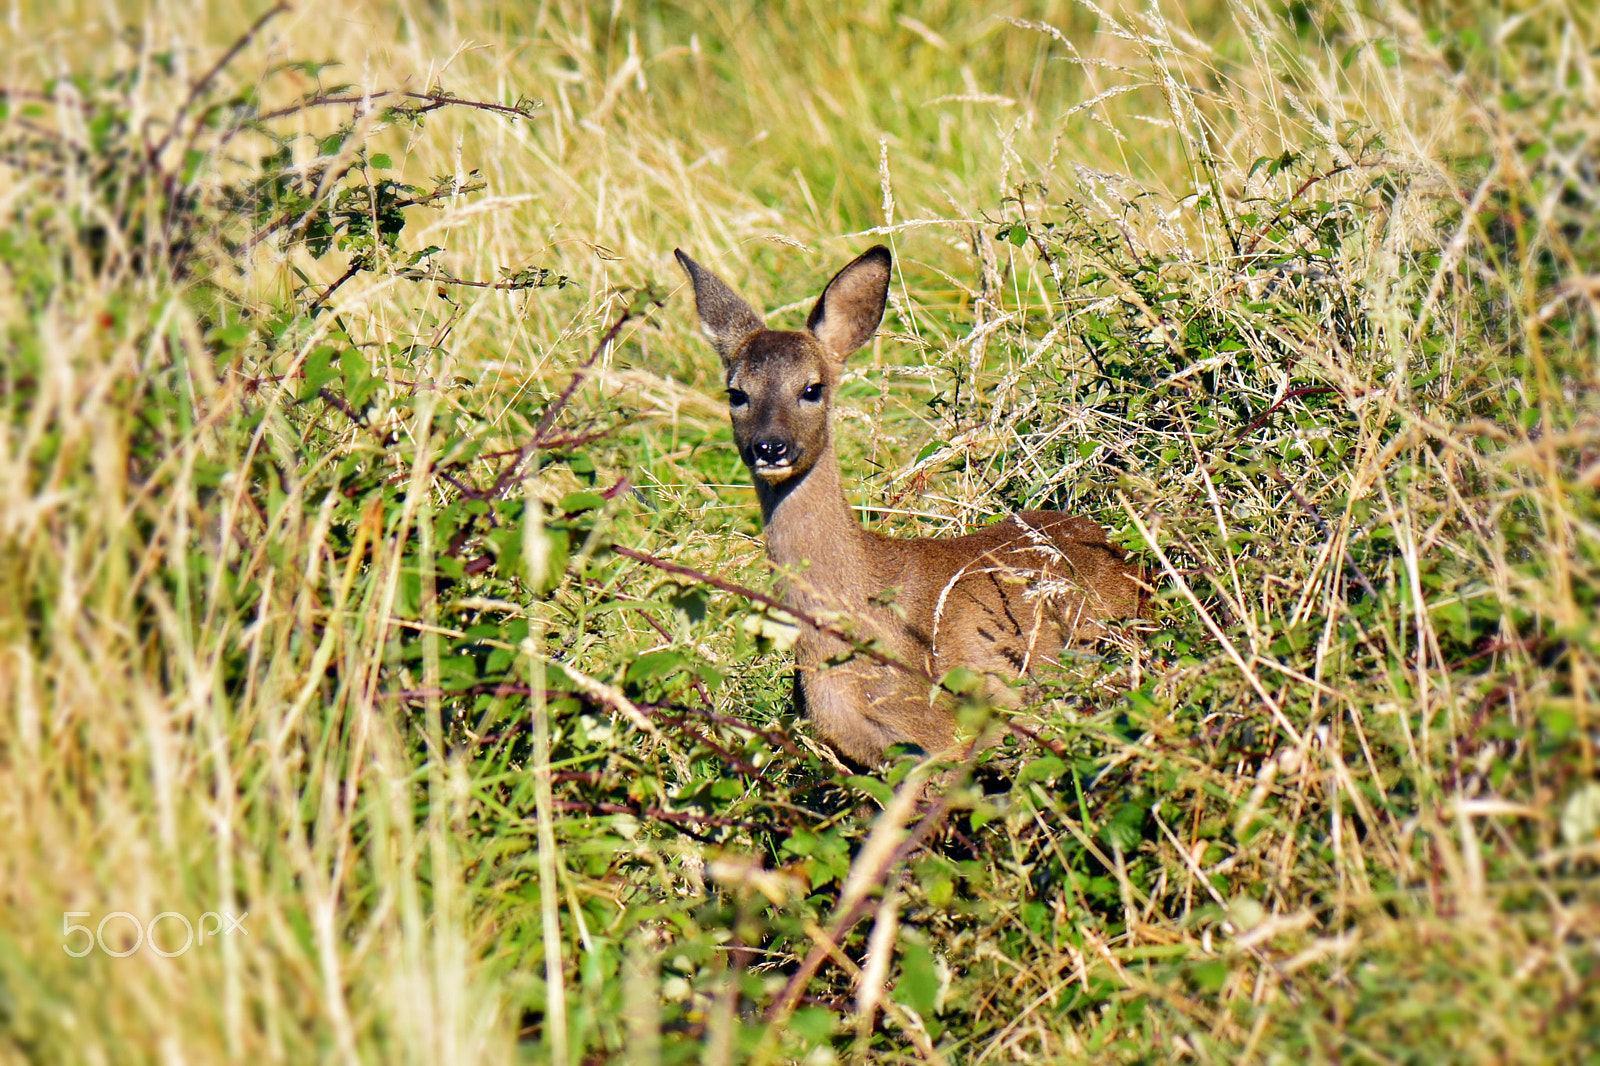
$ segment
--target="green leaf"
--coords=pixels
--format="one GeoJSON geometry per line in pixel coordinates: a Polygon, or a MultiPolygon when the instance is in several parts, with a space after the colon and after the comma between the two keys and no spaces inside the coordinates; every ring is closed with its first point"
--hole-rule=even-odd
{"type": "Polygon", "coordinates": [[[941,678],[941,687],[957,695],[974,695],[979,692],[984,684],[984,676],[966,667],[956,665],[941,678]]]}
{"type": "Polygon", "coordinates": [[[1055,756],[1046,756],[1028,763],[1017,776],[1015,785],[1022,786],[1035,782],[1046,783],[1059,777],[1066,772],[1067,767],[1063,760],[1055,756]]]}
{"type": "Polygon", "coordinates": [[[933,1017],[936,1013],[940,981],[935,959],[931,952],[923,945],[912,943],[906,945],[902,953],[901,972],[893,993],[894,1000],[916,1011],[919,1016],[925,1019],[933,1017]]]}
{"type": "Polygon", "coordinates": [[[563,514],[570,515],[585,511],[601,509],[604,505],[606,499],[599,493],[591,491],[577,491],[563,495],[558,504],[558,508],[563,514]]]}
{"type": "Polygon", "coordinates": [[[1202,991],[1212,993],[1220,991],[1227,980],[1229,973],[1228,963],[1221,960],[1209,960],[1194,964],[1188,969],[1189,976],[1194,985],[1202,991]]]}
{"type": "Polygon", "coordinates": [[[681,653],[669,649],[636,657],[628,666],[625,675],[627,681],[636,684],[642,684],[677,672],[686,659],[681,653]]]}
{"type": "Polygon", "coordinates": [[[369,159],[369,166],[379,169],[392,169],[392,162],[389,156],[383,153],[373,154],[369,159]]]}
{"type": "Polygon", "coordinates": [[[837,1016],[832,1012],[824,1008],[811,1006],[796,1010],[789,1020],[787,1027],[808,1044],[819,1044],[832,1035],[837,1026],[837,1016]]]}
{"type": "Polygon", "coordinates": [[[553,591],[564,579],[571,552],[570,536],[565,530],[547,527],[544,532],[548,545],[549,554],[546,563],[544,580],[537,591],[542,595],[546,595],[553,591]]]}
{"type": "Polygon", "coordinates": [[[726,680],[723,674],[714,668],[704,663],[692,663],[693,671],[701,680],[706,689],[711,692],[719,691],[724,684],[726,680]]]}
{"type": "Polygon", "coordinates": [[[1146,812],[1144,807],[1136,803],[1127,803],[1119,807],[1108,822],[1103,825],[1099,835],[1106,844],[1129,853],[1138,845],[1146,812]]]}
{"type": "Polygon", "coordinates": [[[315,397],[321,388],[338,375],[338,370],[331,365],[335,349],[331,346],[323,345],[313,350],[307,357],[302,368],[303,383],[296,399],[303,401],[315,397]]]}
{"type": "Polygon", "coordinates": [[[370,365],[363,354],[358,349],[352,348],[347,350],[340,356],[340,364],[343,376],[346,400],[357,411],[364,410],[381,381],[371,374],[370,365]]]}
{"type": "Polygon", "coordinates": [[[865,792],[882,806],[887,807],[893,798],[893,790],[884,782],[878,778],[860,775],[853,775],[844,779],[844,783],[865,792]]]}
{"type": "Polygon", "coordinates": [[[339,355],[339,364],[344,376],[348,388],[351,382],[361,380],[370,375],[370,365],[359,349],[349,348],[339,355]]]}
{"type": "Polygon", "coordinates": [[[1575,716],[1565,709],[1555,708],[1545,708],[1542,712],[1541,717],[1545,727],[1553,738],[1564,741],[1573,733],[1576,727],[1575,716]]]}
{"type": "Polygon", "coordinates": [[[689,588],[668,597],[667,602],[675,613],[680,614],[690,625],[702,621],[706,618],[707,598],[702,590],[695,588],[689,588]]]}
{"type": "Polygon", "coordinates": [[[244,323],[236,323],[216,331],[213,336],[217,343],[228,348],[238,348],[248,343],[254,337],[254,328],[244,323]]]}
{"type": "Polygon", "coordinates": [[[809,856],[816,850],[817,839],[815,835],[805,829],[796,829],[782,846],[782,850],[798,856],[809,856]]]}

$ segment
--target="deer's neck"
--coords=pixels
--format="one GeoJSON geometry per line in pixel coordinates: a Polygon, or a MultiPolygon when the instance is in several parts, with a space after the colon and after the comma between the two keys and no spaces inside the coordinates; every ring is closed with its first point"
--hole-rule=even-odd
{"type": "Polygon", "coordinates": [[[842,488],[837,457],[830,439],[814,466],[803,476],[773,486],[756,479],[756,489],[761,503],[768,555],[775,564],[801,577],[801,583],[832,598],[855,599],[848,590],[863,583],[867,575],[866,534],[848,504],[842,488]]]}

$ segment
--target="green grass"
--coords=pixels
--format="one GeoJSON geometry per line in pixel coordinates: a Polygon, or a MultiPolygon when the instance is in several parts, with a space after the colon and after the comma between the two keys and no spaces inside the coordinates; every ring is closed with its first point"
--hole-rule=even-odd
{"type": "MultiPolygon", "coordinates": [[[[821,5],[318,5],[276,15],[245,40],[254,12],[19,5],[0,31],[0,694],[0,1061],[838,1062],[1578,1062],[1600,1041],[1600,795],[1594,761],[1600,681],[1600,336],[1595,17],[1582,7],[1291,5],[821,5]],[[790,661],[758,603],[613,551],[615,545],[746,588],[767,588],[755,505],[671,249],[680,245],[792,325],[836,266],[876,240],[892,244],[899,271],[882,337],[856,359],[840,411],[846,475],[866,520],[898,533],[952,532],[1028,506],[1092,514],[1151,572],[1150,616],[1086,655],[979,770],[918,807],[914,759],[872,776],[842,776],[789,706],[790,661]],[[131,932],[166,911],[208,930],[242,914],[244,928],[164,958],[131,932]]],[[[183,923],[165,917],[154,944],[175,951],[183,923]]]]}

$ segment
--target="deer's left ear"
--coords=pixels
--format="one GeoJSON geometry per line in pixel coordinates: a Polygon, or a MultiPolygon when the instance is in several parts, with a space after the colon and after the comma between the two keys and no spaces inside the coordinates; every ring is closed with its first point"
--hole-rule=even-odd
{"type": "Polygon", "coordinates": [[[886,247],[879,245],[871,248],[843,268],[826,286],[807,321],[807,327],[830,353],[841,360],[870,340],[880,324],[885,310],[892,268],[892,255],[886,247]]]}

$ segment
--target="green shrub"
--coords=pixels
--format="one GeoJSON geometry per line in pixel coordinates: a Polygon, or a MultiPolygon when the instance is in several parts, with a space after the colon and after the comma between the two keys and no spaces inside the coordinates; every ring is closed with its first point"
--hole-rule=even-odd
{"type": "Polygon", "coordinates": [[[426,14],[380,31],[447,55],[462,33],[501,45],[493,58],[462,50],[424,90],[339,83],[349,66],[261,60],[275,8],[226,49],[146,32],[82,76],[7,88],[0,98],[0,316],[4,321],[0,558],[0,778],[7,919],[0,923],[0,1050],[20,1059],[707,1061],[1565,1061],[1592,1043],[1595,1016],[1596,334],[1591,20],[1555,10],[1366,15],[1348,7],[1195,9],[1192,35],[1157,10],[1097,12],[1098,36],[1048,10],[1044,24],[944,8],[790,6],[771,25],[729,9],[563,5],[426,14]],[[848,227],[888,233],[902,270],[884,340],[846,381],[840,444],[875,524],[926,533],[1033,506],[1093,514],[1149,569],[1151,616],[1076,659],[1048,701],[1006,719],[1001,742],[918,798],[931,768],[908,756],[872,775],[837,766],[790,708],[785,626],[766,598],[753,504],[666,252],[674,241],[729,247],[779,323],[821,276],[802,251],[848,227]],[[165,959],[119,935],[161,912],[247,914],[248,929],[165,959]],[[849,178],[878,145],[879,189],[849,178]]]}

